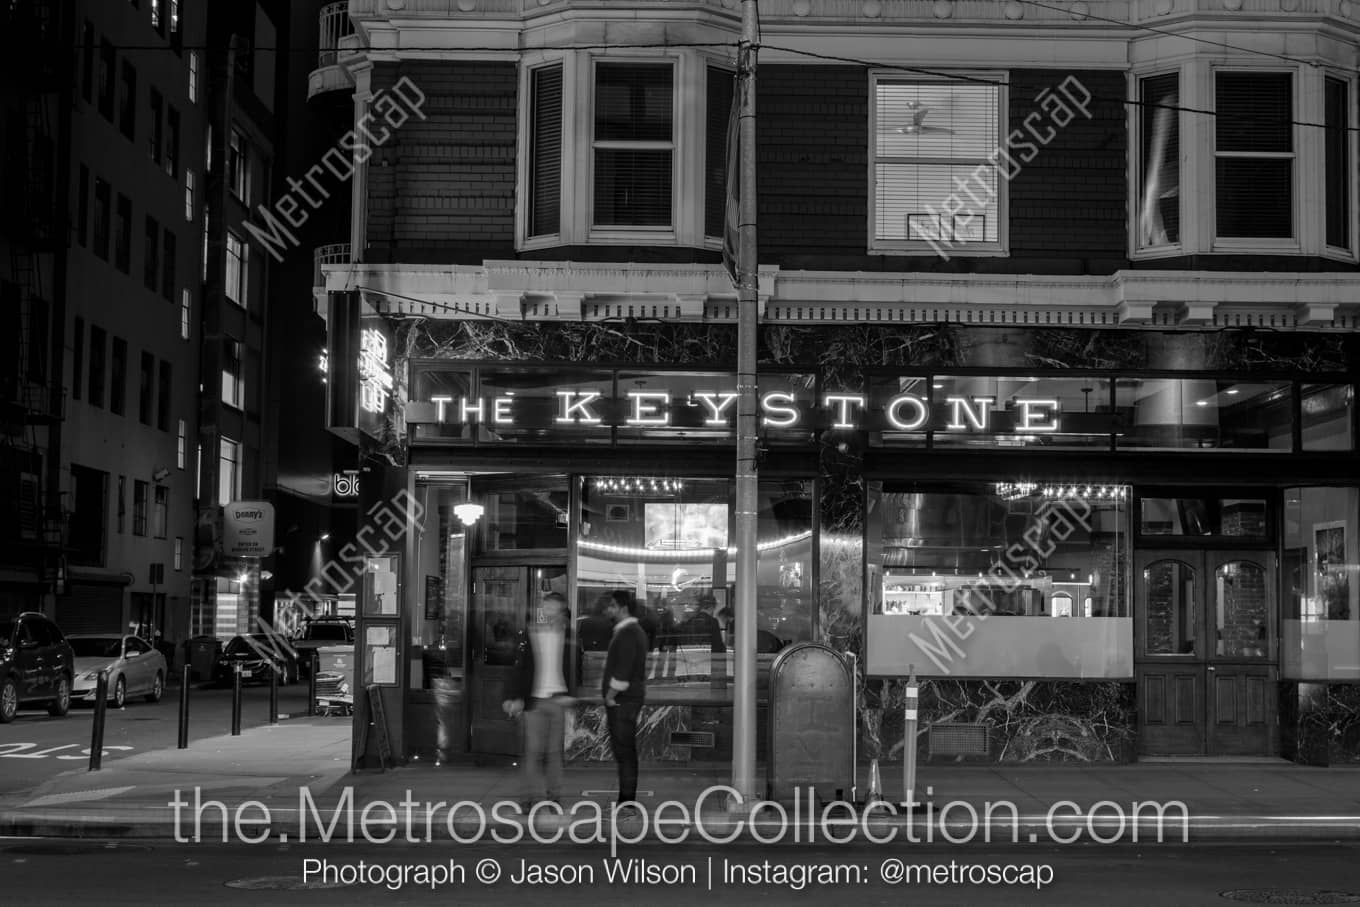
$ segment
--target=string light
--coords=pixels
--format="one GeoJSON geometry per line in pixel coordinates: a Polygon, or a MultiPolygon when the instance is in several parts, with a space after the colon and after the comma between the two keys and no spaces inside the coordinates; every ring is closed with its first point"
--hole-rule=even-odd
{"type": "Polygon", "coordinates": [[[651,494],[655,495],[668,494],[678,494],[683,491],[684,483],[679,479],[656,477],[602,477],[593,479],[594,486],[597,491],[610,495],[651,494]]]}

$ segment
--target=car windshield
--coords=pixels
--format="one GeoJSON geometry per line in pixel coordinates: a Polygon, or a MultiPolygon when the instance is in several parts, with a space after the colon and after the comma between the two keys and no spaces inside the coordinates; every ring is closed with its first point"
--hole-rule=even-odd
{"type": "Polygon", "coordinates": [[[308,627],[305,633],[306,638],[314,640],[335,640],[346,641],[348,637],[348,628],[345,624],[313,624],[308,627]]]}
{"type": "Polygon", "coordinates": [[[87,657],[116,658],[121,656],[122,640],[118,637],[67,637],[76,657],[87,657]]]}

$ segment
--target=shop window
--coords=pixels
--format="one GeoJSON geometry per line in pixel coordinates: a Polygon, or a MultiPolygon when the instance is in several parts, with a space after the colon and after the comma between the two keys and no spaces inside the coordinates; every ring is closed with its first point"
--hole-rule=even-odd
{"type": "Polygon", "coordinates": [[[411,613],[414,641],[419,650],[411,655],[410,688],[444,690],[461,688],[465,675],[465,658],[468,584],[467,561],[471,530],[455,512],[455,507],[468,501],[466,485],[423,484],[417,489],[425,531],[419,533],[416,548],[417,567],[415,574],[422,581],[415,594],[407,597],[413,608],[411,613]]]}
{"type": "Polygon", "coordinates": [[[1289,452],[1292,448],[1293,408],[1290,384],[1283,382],[1188,378],[1117,378],[1115,407],[1124,427],[1116,440],[1116,447],[1160,450],[1205,449],[1289,452]]]}
{"type": "MultiPolygon", "coordinates": [[[[602,612],[613,595],[624,594],[638,601],[651,648],[648,671],[649,697],[730,701],[737,552],[729,545],[735,516],[730,481],[656,476],[584,478],[577,558],[576,618],[583,655],[583,688],[598,689],[610,632],[602,612]]],[[[776,653],[793,642],[813,640],[816,623],[811,481],[761,482],[757,526],[757,650],[760,669],[767,670],[776,653]]]]}
{"type": "Polygon", "coordinates": [[[1132,672],[1132,630],[1128,594],[1127,487],[1004,482],[991,490],[885,490],[871,484],[868,528],[871,612],[866,655],[871,673],[904,674],[913,664],[918,671],[962,677],[1124,677],[1132,672]]]}
{"type": "Polygon", "coordinates": [[[1289,679],[1354,682],[1360,679],[1360,582],[1360,488],[1303,487],[1285,489],[1283,498],[1281,579],[1282,601],[1282,654],[1283,676],[1289,679]]]}
{"type": "Polygon", "coordinates": [[[479,499],[485,508],[485,516],[480,520],[481,538],[481,550],[487,553],[506,551],[556,549],[566,549],[568,532],[567,489],[550,489],[498,490],[486,494],[479,499]]]}
{"type": "Polygon", "coordinates": [[[1152,496],[1139,498],[1139,534],[1143,536],[1200,537],[1216,537],[1250,539],[1265,539],[1270,536],[1269,511],[1266,500],[1223,497],[1163,497],[1152,496]]]}
{"type": "Polygon", "coordinates": [[[1320,384],[1304,384],[1302,388],[1300,417],[1302,433],[1302,449],[1306,451],[1353,450],[1355,446],[1354,431],[1354,387],[1350,385],[1320,384]]]}

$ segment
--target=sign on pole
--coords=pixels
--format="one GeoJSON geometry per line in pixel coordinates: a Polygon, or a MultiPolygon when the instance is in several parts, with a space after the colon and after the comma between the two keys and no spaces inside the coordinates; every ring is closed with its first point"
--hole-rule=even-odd
{"type": "Polygon", "coordinates": [[[229,503],[224,509],[223,556],[228,557],[246,557],[261,558],[269,556],[274,547],[275,515],[273,504],[261,501],[239,501],[229,503]]]}

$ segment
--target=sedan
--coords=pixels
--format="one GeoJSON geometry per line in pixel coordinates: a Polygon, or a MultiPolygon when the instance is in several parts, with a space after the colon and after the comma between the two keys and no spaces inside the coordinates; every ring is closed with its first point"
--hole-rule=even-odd
{"type": "Polygon", "coordinates": [[[239,666],[243,682],[269,682],[271,675],[277,672],[279,685],[297,682],[299,674],[297,654],[285,639],[274,634],[258,633],[233,637],[226,645],[214,668],[214,681],[219,684],[232,684],[234,671],[239,666]]]}
{"type": "Polygon", "coordinates": [[[133,635],[72,634],[67,637],[74,651],[75,676],[72,695],[74,700],[93,703],[96,696],[99,670],[108,671],[107,700],[116,708],[122,708],[129,696],[143,695],[150,702],[158,702],[162,697],[168,672],[165,658],[145,640],[133,635]]]}

